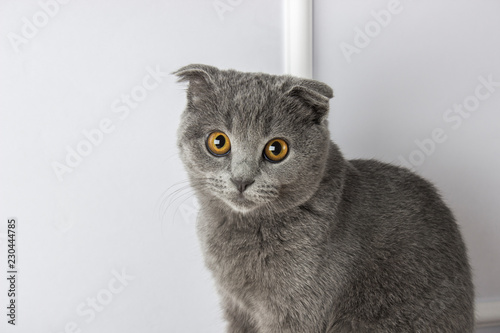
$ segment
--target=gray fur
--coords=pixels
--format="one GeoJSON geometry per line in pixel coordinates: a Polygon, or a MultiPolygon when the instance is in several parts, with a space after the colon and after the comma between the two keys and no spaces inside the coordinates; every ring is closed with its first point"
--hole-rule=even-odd
{"type": "Polygon", "coordinates": [[[187,103],[178,133],[178,147],[201,206],[197,224],[206,264],[213,274],[228,324],[227,331],[234,333],[253,332],[274,333],[357,332],[441,332],[460,333],[473,331],[473,287],[465,247],[453,216],[431,184],[408,170],[373,160],[345,160],[338,148],[330,139],[327,123],[328,101],[333,96],[331,88],[320,82],[292,77],[224,70],[204,65],[189,65],[175,72],[179,80],[188,82],[187,103]],[[213,130],[223,131],[231,139],[232,147],[228,155],[219,158],[208,152],[204,141],[213,130]],[[263,158],[263,148],[269,140],[277,137],[286,139],[290,148],[288,156],[281,163],[271,163],[263,158]],[[231,181],[231,177],[256,181],[241,195],[231,181]]]}

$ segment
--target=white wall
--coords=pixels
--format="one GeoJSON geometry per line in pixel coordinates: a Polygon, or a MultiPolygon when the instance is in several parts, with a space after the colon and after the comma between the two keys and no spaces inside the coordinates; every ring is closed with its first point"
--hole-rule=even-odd
{"type": "Polygon", "coordinates": [[[469,249],[479,301],[500,300],[500,248],[497,243],[500,236],[500,172],[500,46],[499,42],[500,22],[500,2],[455,0],[429,1],[394,1],[390,0],[340,1],[315,0],[314,77],[331,85],[336,96],[332,102],[331,127],[333,138],[349,158],[373,158],[405,165],[410,164],[420,174],[436,183],[444,197],[455,213],[469,249]],[[375,17],[390,8],[393,12],[390,19],[379,19],[384,24],[378,24],[375,17]],[[491,92],[482,85],[490,76],[496,83],[491,92]],[[455,104],[465,104],[463,116],[451,110],[455,104]],[[369,29],[369,40],[359,37],[359,30],[369,29]]]}
{"type": "MultiPolygon", "coordinates": [[[[57,13],[45,23],[38,1],[0,2],[0,9],[0,146],[0,234],[0,268],[1,332],[63,332],[72,321],[83,332],[183,332],[221,332],[223,326],[217,299],[208,274],[203,266],[194,227],[195,205],[185,192],[183,197],[170,196],[174,201],[161,220],[157,215],[168,199],[163,192],[186,177],[176,154],[176,130],[180,114],[185,105],[185,90],[170,74],[156,80],[147,78],[149,71],[171,72],[186,64],[198,62],[250,71],[282,73],[282,7],[280,2],[256,1],[74,1],[61,5],[57,13]],[[15,329],[6,324],[5,310],[7,285],[4,275],[6,270],[6,219],[11,216],[18,217],[19,291],[18,325],[15,329]],[[98,128],[102,120],[106,128],[113,128],[71,172],[63,174],[60,182],[51,166],[53,162],[65,163],[67,149],[85,148],[83,131],[98,128]],[[16,51],[8,37],[11,32],[22,36],[23,18],[33,21],[34,14],[43,26],[16,51]],[[134,94],[140,100],[144,78],[148,91],[133,109],[121,101],[122,95],[134,94]],[[100,311],[91,309],[88,298],[98,298],[106,304],[110,294],[114,297],[100,311]],[[121,283],[113,276],[123,270],[130,278],[121,283]],[[228,10],[218,14],[214,4],[228,10]]],[[[184,184],[177,184],[166,193],[171,194],[184,184]]]]}

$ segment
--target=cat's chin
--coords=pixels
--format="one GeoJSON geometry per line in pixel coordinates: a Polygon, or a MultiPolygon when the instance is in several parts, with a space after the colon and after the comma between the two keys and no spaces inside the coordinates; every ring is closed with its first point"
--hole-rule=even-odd
{"type": "Polygon", "coordinates": [[[256,209],[259,205],[252,201],[244,197],[239,196],[229,200],[225,200],[226,204],[234,211],[240,213],[244,213],[242,214],[248,213],[256,209]]]}

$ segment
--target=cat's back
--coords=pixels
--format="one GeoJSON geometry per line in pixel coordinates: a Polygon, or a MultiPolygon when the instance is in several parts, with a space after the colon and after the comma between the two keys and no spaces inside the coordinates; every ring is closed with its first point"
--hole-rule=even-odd
{"type": "Polygon", "coordinates": [[[420,225],[439,224],[445,224],[452,227],[456,226],[452,213],[444,202],[433,184],[408,169],[379,161],[358,159],[348,161],[348,166],[346,174],[343,197],[345,202],[350,204],[359,217],[368,217],[372,220],[380,219],[379,223],[386,221],[398,221],[403,222],[413,221],[412,229],[420,225]]]}
{"type": "MultiPolygon", "coordinates": [[[[468,269],[465,246],[453,214],[442,199],[433,184],[407,169],[373,160],[351,160],[346,176],[342,200],[339,207],[340,216],[339,223],[358,236],[365,250],[374,255],[389,255],[400,258],[402,266],[423,264],[428,261],[431,267],[438,265],[445,267],[454,264],[461,266],[461,271],[465,273],[468,269]]],[[[455,273],[456,267],[448,267],[455,273]]]]}
{"type": "Polygon", "coordinates": [[[431,183],[407,169],[372,160],[350,160],[348,164],[339,215],[339,226],[345,233],[356,236],[358,245],[355,249],[357,253],[356,269],[352,271],[350,286],[346,288],[337,311],[339,315],[357,319],[350,322],[337,323],[338,327],[346,325],[363,333],[368,327],[377,332],[382,328],[392,332],[400,327],[411,327],[414,331],[429,332],[468,332],[472,330],[473,320],[472,314],[473,292],[465,247],[453,215],[431,183]]]}

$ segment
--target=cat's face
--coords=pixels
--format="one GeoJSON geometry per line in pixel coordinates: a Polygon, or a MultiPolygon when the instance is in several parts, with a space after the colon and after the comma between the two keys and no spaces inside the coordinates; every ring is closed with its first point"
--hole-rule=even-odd
{"type": "Polygon", "coordinates": [[[275,212],[284,210],[303,203],[315,192],[323,174],[329,145],[329,134],[326,121],[329,98],[333,97],[330,87],[316,81],[299,79],[293,77],[219,70],[214,67],[203,65],[189,65],[176,72],[181,81],[188,81],[188,105],[183,114],[178,134],[178,143],[181,157],[187,169],[192,185],[203,198],[222,208],[244,213],[260,210],[275,212]]]}

